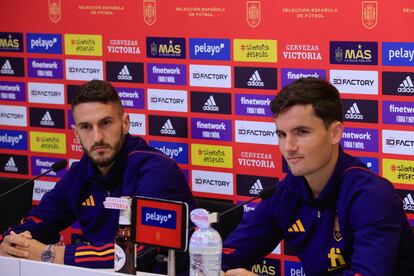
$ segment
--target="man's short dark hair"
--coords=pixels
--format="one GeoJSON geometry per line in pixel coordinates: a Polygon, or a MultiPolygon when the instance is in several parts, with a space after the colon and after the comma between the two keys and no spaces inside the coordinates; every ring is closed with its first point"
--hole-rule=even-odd
{"type": "Polygon", "coordinates": [[[331,84],[328,81],[311,77],[300,79],[284,87],[276,97],[271,101],[270,106],[272,112],[275,118],[284,110],[295,105],[312,105],[314,110],[315,115],[323,121],[326,128],[328,128],[333,122],[337,121],[342,122],[342,106],[339,91],[331,84]]]}
{"type": "Polygon", "coordinates": [[[119,106],[122,111],[122,104],[118,94],[114,87],[108,82],[101,80],[91,80],[81,86],[79,90],[75,95],[72,101],[72,111],[74,107],[82,103],[98,102],[105,104],[109,103],[113,103],[119,106]]]}

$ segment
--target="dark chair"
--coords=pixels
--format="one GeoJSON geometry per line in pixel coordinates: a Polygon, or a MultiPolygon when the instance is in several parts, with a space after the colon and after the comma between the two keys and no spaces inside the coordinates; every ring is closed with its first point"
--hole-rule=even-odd
{"type": "MultiPolygon", "coordinates": [[[[32,207],[33,181],[5,195],[0,198],[0,212],[1,216],[0,223],[0,233],[3,233],[10,226],[14,225],[19,224],[21,219],[26,216],[32,207]]],[[[27,179],[22,179],[6,178],[0,177],[0,195],[12,189],[16,186],[25,181],[27,179]]]]}
{"type": "MultiPolygon", "coordinates": [[[[216,229],[220,234],[223,242],[227,236],[235,229],[242,219],[243,215],[243,207],[234,210],[220,217],[220,221],[212,225],[214,229],[216,229]]],[[[210,198],[194,197],[197,204],[198,208],[203,208],[211,213],[216,212],[220,214],[236,205],[231,200],[215,199],[210,198]]]]}

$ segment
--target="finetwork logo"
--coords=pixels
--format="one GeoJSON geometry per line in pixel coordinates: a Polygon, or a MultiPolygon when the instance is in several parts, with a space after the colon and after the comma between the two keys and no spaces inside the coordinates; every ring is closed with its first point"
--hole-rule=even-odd
{"type": "Polygon", "coordinates": [[[326,70],[318,69],[306,69],[286,68],[282,68],[281,71],[281,86],[283,87],[301,78],[310,77],[318,78],[322,79],[326,79],[326,70]]]}
{"type": "Polygon", "coordinates": [[[23,82],[6,82],[0,81],[0,100],[14,101],[25,102],[26,100],[26,94],[25,83],[23,82]]]}
{"type": "Polygon", "coordinates": [[[134,88],[116,87],[116,89],[121,100],[122,106],[137,109],[144,109],[145,103],[144,98],[144,89],[140,88],[134,88]]]}
{"type": "Polygon", "coordinates": [[[147,66],[147,75],[148,83],[157,84],[187,85],[187,74],[186,65],[182,64],[168,64],[149,63],[147,66]]]}
{"type": "Polygon", "coordinates": [[[62,36],[59,34],[47,34],[31,33],[27,33],[26,35],[27,47],[27,52],[32,53],[56,54],[62,54],[62,36]]]}
{"type": "Polygon", "coordinates": [[[344,132],[343,132],[341,144],[344,149],[364,151],[371,152],[378,152],[378,129],[348,128],[344,128],[344,132]]]}
{"type": "Polygon", "coordinates": [[[382,42],[382,64],[392,66],[414,66],[414,42],[382,42]]]}
{"type": "Polygon", "coordinates": [[[261,116],[268,117],[272,115],[269,105],[273,96],[262,95],[252,94],[236,94],[236,114],[241,115],[257,116],[261,116]]]}
{"type": "Polygon", "coordinates": [[[62,79],[63,77],[63,69],[62,60],[56,59],[42,59],[38,58],[34,59],[29,57],[27,61],[28,65],[28,76],[34,78],[51,78],[62,79]]]}
{"type": "Polygon", "coordinates": [[[383,123],[390,124],[410,125],[414,125],[414,102],[408,102],[382,101],[383,119],[383,123]]]}
{"type": "Polygon", "coordinates": [[[215,39],[203,38],[199,39],[195,38],[189,38],[190,50],[190,59],[199,60],[230,60],[230,39],[215,39]]]}
{"type": "Polygon", "coordinates": [[[231,120],[219,120],[213,119],[191,118],[191,132],[192,138],[199,139],[219,140],[226,141],[232,141],[232,131],[231,124],[232,126],[231,120]]]}
{"type": "Polygon", "coordinates": [[[414,73],[410,72],[382,72],[382,93],[385,95],[414,96],[414,86],[413,82],[414,78],[414,73]]]}
{"type": "MultiPolygon", "coordinates": [[[[55,162],[59,161],[59,159],[55,158],[32,156],[31,159],[31,165],[32,175],[39,175],[46,172],[46,171],[50,170],[55,162]]],[[[46,175],[50,176],[57,177],[62,177],[65,173],[66,169],[64,169],[57,172],[51,171],[46,175]]]]}

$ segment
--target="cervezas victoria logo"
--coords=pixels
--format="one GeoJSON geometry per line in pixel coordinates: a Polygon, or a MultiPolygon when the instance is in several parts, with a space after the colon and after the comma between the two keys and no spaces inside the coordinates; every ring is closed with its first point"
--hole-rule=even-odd
{"type": "Polygon", "coordinates": [[[60,0],[49,0],[48,2],[49,18],[53,23],[57,23],[60,21],[61,17],[61,5],[60,0]]]}
{"type": "Polygon", "coordinates": [[[368,29],[372,29],[377,25],[378,19],[378,2],[376,1],[362,1],[362,23],[364,27],[368,29]]]}
{"type": "Polygon", "coordinates": [[[247,1],[246,4],[246,12],[247,22],[250,26],[254,28],[258,26],[260,24],[261,20],[261,10],[260,1],[247,1]]]}
{"type": "Polygon", "coordinates": [[[152,25],[156,22],[156,1],[154,0],[144,0],[143,3],[143,15],[144,21],[147,25],[151,26],[152,25]]]}

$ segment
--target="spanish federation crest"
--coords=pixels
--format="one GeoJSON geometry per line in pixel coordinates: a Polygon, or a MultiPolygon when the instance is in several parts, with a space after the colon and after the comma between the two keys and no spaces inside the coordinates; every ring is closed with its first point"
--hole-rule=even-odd
{"type": "Polygon", "coordinates": [[[372,29],[376,26],[378,19],[378,5],[377,1],[362,1],[362,25],[368,29],[372,29]]]}
{"type": "Polygon", "coordinates": [[[49,18],[53,23],[56,23],[60,21],[61,17],[61,5],[60,0],[48,0],[49,18]]]}
{"type": "Polygon", "coordinates": [[[338,214],[336,214],[335,217],[334,227],[333,234],[334,238],[338,243],[341,239],[342,241],[342,236],[339,225],[338,214]]]}
{"type": "Polygon", "coordinates": [[[247,1],[246,4],[246,10],[247,22],[250,26],[254,28],[258,26],[260,24],[261,18],[261,10],[260,1],[247,1]]]}
{"type": "Polygon", "coordinates": [[[156,1],[154,0],[144,0],[143,3],[143,12],[144,22],[148,25],[153,25],[156,21],[156,1]]]}
{"type": "Polygon", "coordinates": [[[341,62],[343,58],[343,51],[339,46],[336,50],[335,48],[335,58],[337,62],[341,62]]]}

